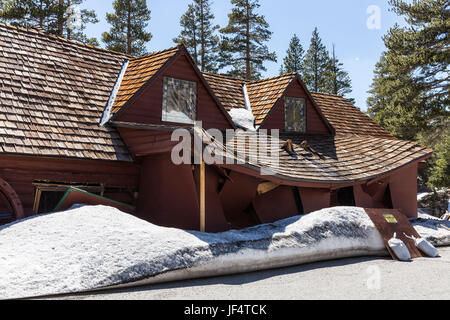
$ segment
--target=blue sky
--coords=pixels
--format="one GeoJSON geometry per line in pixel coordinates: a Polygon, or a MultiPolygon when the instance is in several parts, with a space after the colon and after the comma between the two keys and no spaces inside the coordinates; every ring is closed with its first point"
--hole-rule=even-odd
{"type": "MultiPolygon", "coordinates": [[[[268,22],[273,33],[272,38],[268,44],[270,50],[275,51],[278,57],[278,63],[266,62],[267,72],[263,75],[268,77],[278,75],[281,64],[290,40],[294,33],[299,36],[305,49],[308,48],[312,32],[316,26],[324,43],[330,51],[334,42],[337,55],[352,79],[353,92],[350,96],[356,98],[356,105],[366,111],[366,101],[372,80],[374,67],[385,47],[381,39],[396,22],[402,24],[403,19],[390,12],[387,1],[375,0],[260,0],[261,6],[258,13],[263,14],[268,22]],[[379,28],[368,28],[367,22],[373,15],[374,11],[366,12],[370,6],[377,6],[380,10],[379,28]]],[[[178,35],[181,29],[179,23],[180,17],[186,10],[188,5],[193,0],[147,0],[148,7],[151,11],[151,20],[147,29],[154,35],[148,46],[148,51],[155,51],[162,50],[174,45],[172,39],[178,35]]],[[[87,34],[100,40],[102,31],[110,30],[105,18],[106,13],[113,11],[112,4],[113,0],[86,0],[82,8],[94,9],[101,23],[87,26],[87,34]]],[[[232,6],[230,0],[213,0],[213,11],[215,15],[215,22],[222,27],[227,24],[230,11],[232,6]]]]}

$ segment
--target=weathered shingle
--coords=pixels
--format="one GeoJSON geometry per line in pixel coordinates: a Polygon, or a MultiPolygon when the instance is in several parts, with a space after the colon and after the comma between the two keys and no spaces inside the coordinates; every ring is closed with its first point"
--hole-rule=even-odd
{"type": "Polygon", "coordinates": [[[285,91],[291,82],[295,79],[296,75],[295,73],[291,73],[275,77],[247,83],[247,90],[253,114],[255,117],[255,124],[260,125],[269,113],[272,108],[285,91]]]}
{"type": "MultiPolygon", "coordinates": [[[[339,134],[332,136],[291,134],[283,133],[278,137],[261,137],[261,133],[245,132],[238,132],[233,139],[225,147],[215,141],[216,155],[225,155],[229,158],[241,161],[242,165],[260,172],[261,168],[283,180],[312,183],[333,184],[344,184],[373,179],[382,176],[413,162],[425,159],[431,155],[432,151],[413,142],[375,137],[339,134]],[[292,142],[293,152],[289,153],[282,148],[289,138],[292,142]],[[251,150],[251,141],[258,141],[258,149],[251,150]],[[241,151],[245,149],[245,155],[241,151]]],[[[208,133],[203,132],[207,137],[208,133]]]]}
{"type": "Polygon", "coordinates": [[[318,93],[311,93],[312,96],[320,109],[329,122],[334,128],[337,134],[354,134],[375,136],[389,138],[393,138],[393,136],[383,128],[376,123],[368,116],[362,112],[346,99],[338,95],[318,93]]]}
{"type": "Polygon", "coordinates": [[[138,91],[141,87],[151,79],[162,67],[162,66],[180,50],[180,46],[178,46],[166,50],[146,55],[138,58],[134,58],[130,60],[121,83],[111,111],[113,114],[118,112],[138,91]]]}
{"type": "Polygon", "coordinates": [[[203,75],[206,80],[216,96],[225,109],[229,111],[234,108],[246,108],[246,106],[243,91],[243,85],[246,81],[236,78],[220,75],[209,73],[203,73],[203,75]]]}
{"type": "Polygon", "coordinates": [[[91,159],[132,161],[131,155],[115,129],[108,127],[100,127],[98,123],[122,64],[126,57],[125,55],[88,46],[45,34],[34,29],[26,29],[0,24],[0,148],[1,152],[41,156],[52,156],[91,159]]]}

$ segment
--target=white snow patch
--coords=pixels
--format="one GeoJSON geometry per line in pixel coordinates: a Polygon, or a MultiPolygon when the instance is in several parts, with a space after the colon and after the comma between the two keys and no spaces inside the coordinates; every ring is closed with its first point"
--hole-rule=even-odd
{"type": "Polygon", "coordinates": [[[185,112],[175,110],[165,111],[163,110],[162,116],[162,120],[164,121],[178,123],[193,124],[194,120],[184,113],[185,112]]]}
{"type": "Polygon", "coordinates": [[[423,200],[422,199],[426,196],[430,194],[431,193],[425,192],[420,192],[422,193],[418,193],[417,196],[417,201],[423,200]]]}
{"type": "Polygon", "coordinates": [[[254,125],[255,118],[253,115],[251,110],[242,108],[234,108],[229,111],[229,115],[230,115],[235,125],[248,131],[256,131],[256,129],[254,125]]]}
{"type": "MultiPolygon", "coordinates": [[[[338,207],[326,209],[302,216],[297,216],[269,224],[214,234],[159,227],[110,207],[100,206],[82,206],[68,211],[32,217],[0,228],[0,298],[14,298],[78,292],[119,285],[158,282],[252,271],[344,257],[386,254],[385,247],[380,235],[363,209],[352,207],[338,207]]],[[[450,245],[449,232],[438,231],[439,237],[434,229],[440,228],[431,222],[431,229],[425,224],[423,232],[428,236],[450,245]]],[[[423,221],[416,221],[416,227],[424,225],[423,221]]]]}
{"type": "Polygon", "coordinates": [[[410,219],[410,221],[413,226],[419,234],[430,242],[435,246],[446,246],[450,245],[450,221],[443,220],[433,216],[423,213],[419,213],[418,218],[410,219]]]}

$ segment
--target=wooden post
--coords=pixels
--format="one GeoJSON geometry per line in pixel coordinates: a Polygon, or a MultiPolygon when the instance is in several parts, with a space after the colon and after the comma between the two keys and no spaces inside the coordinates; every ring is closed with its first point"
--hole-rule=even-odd
{"type": "Polygon", "coordinates": [[[205,181],[205,164],[202,158],[200,166],[200,230],[201,232],[205,232],[205,181]]]}

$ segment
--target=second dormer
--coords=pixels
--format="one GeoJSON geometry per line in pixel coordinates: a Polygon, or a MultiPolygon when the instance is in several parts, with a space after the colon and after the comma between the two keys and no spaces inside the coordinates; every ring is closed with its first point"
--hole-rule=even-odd
{"type": "Polygon", "coordinates": [[[226,110],[231,113],[237,109],[246,109],[251,110],[255,129],[278,129],[285,132],[304,134],[333,134],[334,130],[325,117],[298,75],[295,73],[287,74],[276,77],[251,82],[240,79],[218,75],[206,73],[203,75],[226,110]]]}

